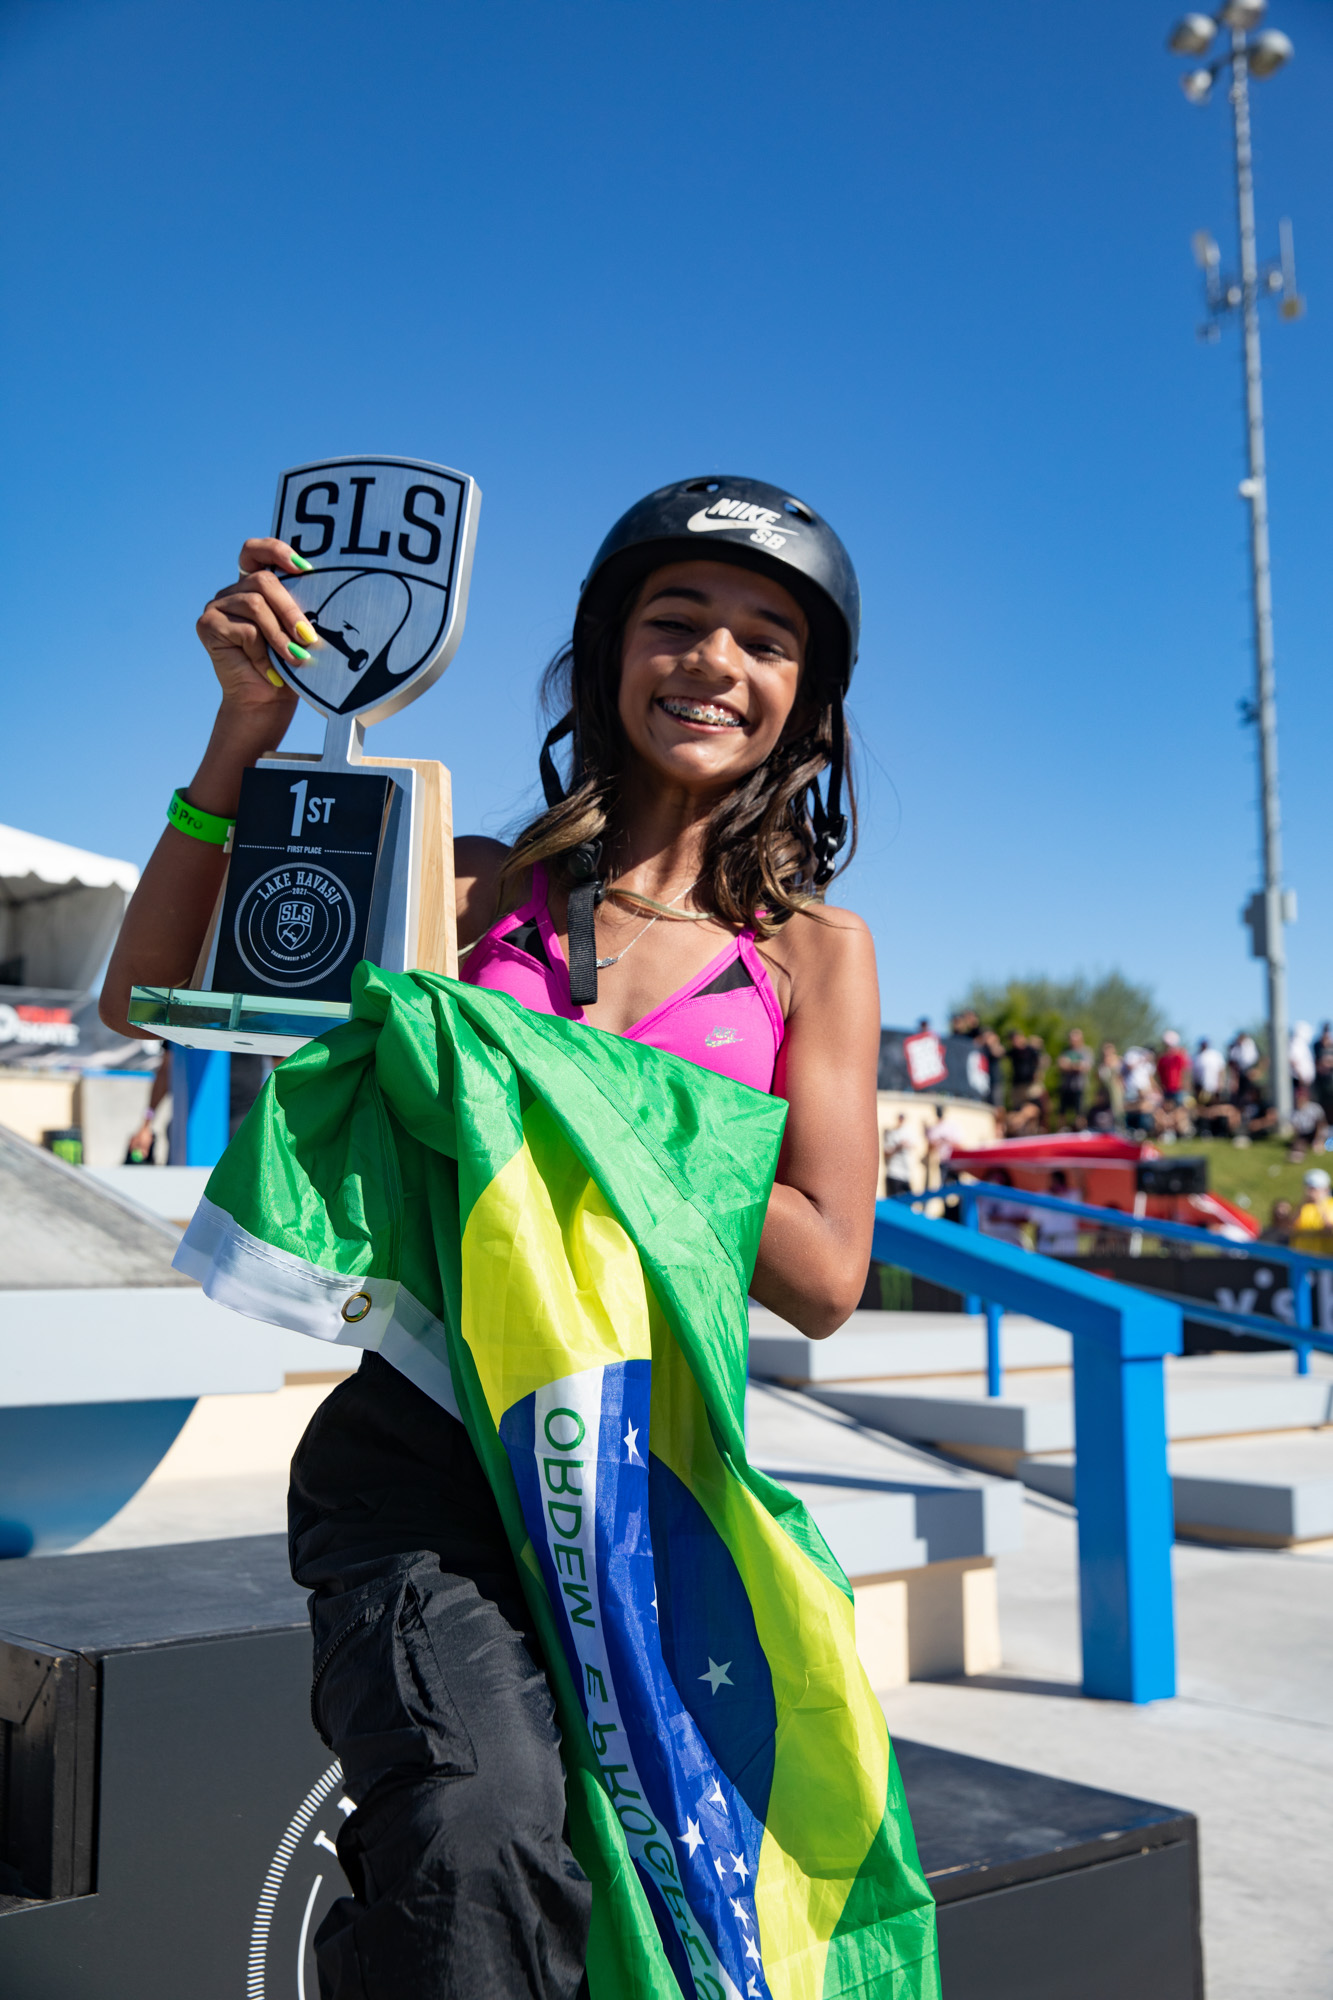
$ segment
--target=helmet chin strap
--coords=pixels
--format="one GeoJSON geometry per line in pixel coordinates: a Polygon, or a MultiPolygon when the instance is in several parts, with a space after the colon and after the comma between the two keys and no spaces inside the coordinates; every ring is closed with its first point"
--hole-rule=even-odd
{"type": "Polygon", "coordinates": [[[837,856],[846,841],[849,829],[847,819],[841,808],[841,801],[845,756],[845,726],[842,700],[837,700],[833,707],[830,767],[825,797],[821,797],[817,784],[811,787],[811,822],[814,835],[814,883],[817,888],[824,888],[834,876],[837,856]]]}
{"type": "MultiPolygon", "coordinates": [[[[568,896],[569,977],[571,1001],[579,1007],[595,1004],[598,994],[594,910],[606,893],[600,875],[602,842],[595,840],[579,843],[565,857],[572,881],[568,896]]],[[[550,729],[540,751],[539,767],[548,810],[560,804],[567,796],[554,761],[553,747],[571,734],[575,737],[575,771],[581,771],[582,763],[574,712],[570,711],[550,729]]]]}
{"type": "Polygon", "coordinates": [[[572,709],[549,730],[540,750],[539,769],[547,808],[552,809],[561,803],[567,795],[555,763],[553,753],[554,746],[574,733],[574,717],[572,709]]]}

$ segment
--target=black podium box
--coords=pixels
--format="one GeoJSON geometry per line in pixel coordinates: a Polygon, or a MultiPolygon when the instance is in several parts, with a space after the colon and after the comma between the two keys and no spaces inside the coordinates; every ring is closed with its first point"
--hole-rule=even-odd
{"type": "Polygon", "coordinates": [[[286,2000],[316,2000],[317,1984],[308,1940],[328,1905],[346,1886],[331,1847],[342,1819],[340,1772],[309,1721],[311,1646],[303,1593],[290,1580],[282,1536],[0,1563],[0,1992],[6,2000],[286,2000]]]}
{"type": "Polygon", "coordinates": [[[894,1739],[924,1870],[937,1900],[943,2000],[1203,2000],[1197,1823],[1188,1813],[902,1739],[894,1739]]]}
{"type": "MultiPolygon", "coordinates": [[[[310,1647],[303,1594],[288,1579],[284,1540],[278,1536],[0,1563],[0,1995],[19,2000],[317,2000],[311,1937],[329,1903],[346,1889],[332,1846],[346,1806],[338,1769],[309,1722],[310,1647]]],[[[1171,1810],[902,1740],[896,1746],[939,1916],[945,2000],[1197,2000],[1201,1991],[1195,1821],[1171,1810]]]]}

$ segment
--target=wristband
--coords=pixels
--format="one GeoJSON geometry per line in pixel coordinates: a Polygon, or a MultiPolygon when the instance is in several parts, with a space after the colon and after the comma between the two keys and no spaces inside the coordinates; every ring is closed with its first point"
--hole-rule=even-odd
{"type": "Polygon", "coordinates": [[[167,811],[168,823],[184,834],[212,845],[229,849],[235,825],[235,820],[203,811],[189,804],[183,799],[180,790],[175,790],[167,811]]]}

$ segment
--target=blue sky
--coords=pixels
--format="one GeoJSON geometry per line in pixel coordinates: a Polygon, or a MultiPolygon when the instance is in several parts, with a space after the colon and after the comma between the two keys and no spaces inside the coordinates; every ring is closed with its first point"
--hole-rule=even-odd
{"type": "MultiPolygon", "coordinates": [[[[1163,48],[1171,2],[796,6],[788,0],[545,0],[263,0],[8,0],[0,14],[0,170],[7,188],[1,361],[7,749],[2,820],[142,862],[207,736],[214,684],[191,628],[247,532],[266,532],[278,470],[321,455],[393,450],[470,470],[485,493],[468,631],[445,680],[371,742],[451,765],[458,828],[502,831],[535,796],[535,674],[566,632],[587,558],[622,507],[660,482],[701,472],[754,471],[813,501],[843,533],[861,572],[867,618],[853,697],[864,781],[863,846],[840,894],[875,927],[888,1022],[939,1011],[973,977],[1118,969],[1153,984],[1182,1028],[1222,1035],[1263,1003],[1237,912],[1257,877],[1252,738],[1235,716],[1250,677],[1239,364],[1235,334],[1204,348],[1189,234],[1203,224],[1233,242],[1227,106],[1188,107],[1163,48]]],[[[1297,61],[1255,92],[1262,241],[1275,254],[1279,215],[1293,216],[1307,319],[1265,328],[1287,878],[1301,898],[1290,946],[1294,1013],[1333,1013],[1333,873],[1328,856],[1333,239],[1327,140],[1333,49],[1329,0],[1281,0],[1271,19],[1296,41],[1297,61]]]]}

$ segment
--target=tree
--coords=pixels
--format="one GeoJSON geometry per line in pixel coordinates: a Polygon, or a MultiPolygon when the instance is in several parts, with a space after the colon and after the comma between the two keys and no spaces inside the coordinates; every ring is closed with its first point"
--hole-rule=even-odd
{"type": "Polygon", "coordinates": [[[1036,975],[1011,979],[1003,984],[975,981],[957,1008],[972,1007],[985,1024],[1005,1037],[1016,1031],[1040,1036],[1052,1056],[1058,1055],[1071,1028],[1078,1025],[1095,1051],[1107,1039],[1123,1053],[1127,1046],[1157,1042],[1166,1023],[1152,988],[1134,983],[1116,971],[1091,980],[1082,975],[1062,981],[1036,975]]]}

